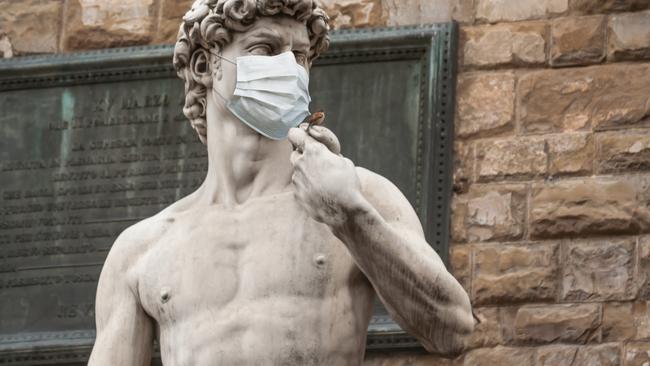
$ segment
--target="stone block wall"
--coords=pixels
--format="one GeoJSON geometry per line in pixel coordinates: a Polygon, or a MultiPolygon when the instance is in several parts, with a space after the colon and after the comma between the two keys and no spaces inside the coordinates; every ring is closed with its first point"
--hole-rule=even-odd
{"type": "MultiPolygon", "coordinates": [[[[9,57],[30,54],[50,53],[147,44],[174,44],[181,18],[191,6],[192,0],[0,0],[0,57],[9,57]]],[[[429,23],[449,19],[451,13],[456,14],[458,18],[469,19],[471,10],[469,4],[473,0],[451,0],[455,3],[450,7],[447,0],[323,0],[323,4],[330,15],[334,28],[377,26],[429,23]]]]}
{"type": "Polygon", "coordinates": [[[391,361],[370,358],[372,365],[397,365],[630,366],[650,365],[650,293],[647,289],[650,270],[650,200],[650,68],[650,0],[474,0],[472,18],[462,21],[457,96],[456,137],[451,266],[470,294],[481,324],[468,343],[468,351],[456,360],[440,360],[417,355],[393,356],[391,361]]]}
{"type": "MultiPolygon", "coordinates": [[[[451,264],[453,273],[467,289],[481,322],[462,356],[450,360],[420,353],[372,353],[367,356],[366,366],[600,366],[650,366],[650,0],[324,0],[336,28],[429,23],[453,18],[461,24],[457,105],[451,264]]],[[[181,15],[193,1],[189,0],[0,0],[0,55],[5,57],[131,45],[173,43],[181,15]]]]}

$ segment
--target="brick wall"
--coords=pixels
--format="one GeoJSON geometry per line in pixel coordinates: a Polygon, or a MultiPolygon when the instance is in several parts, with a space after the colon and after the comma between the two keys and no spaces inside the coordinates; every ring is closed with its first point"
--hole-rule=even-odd
{"type": "MultiPolygon", "coordinates": [[[[410,353],[368,354],[367,366],[478,366],[599,366],[644,366],[650,364],[650,156],[650,0],[326,0],[326,6],[336,27],[357,27],[435,22],[453,17],[461,23],[456,130],[456,158],[453,208],[451,262],[454,273],[467,289],[482,322],[468,343],[468,351],[456,360],[445,360],[429,355],[410,353]]],[[[0,55],[10,56],[119,46],[173,42],[180,17],[192,0],[0,0],[0,55]]]]}

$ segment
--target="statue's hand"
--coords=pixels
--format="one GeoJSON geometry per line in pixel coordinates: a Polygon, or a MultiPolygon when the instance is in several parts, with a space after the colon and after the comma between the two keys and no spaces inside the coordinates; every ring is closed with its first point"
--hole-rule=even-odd
{"type": "Polygon", "coordinates": [[[307,125],[302,125],[297,128],[292,128],[289,133],[289,141],[295,146],[291,156],[291,161],[294,167],[294,172],[292,178],[298,201],[315,220],[334,227],[345,224],[349,212],[361,203],[365,201],[361,192],[361,185],[352,161],[340,155],[340,146],[336,137],[330,130],[320,126],[312,126],[307,133],[307,125]]]}

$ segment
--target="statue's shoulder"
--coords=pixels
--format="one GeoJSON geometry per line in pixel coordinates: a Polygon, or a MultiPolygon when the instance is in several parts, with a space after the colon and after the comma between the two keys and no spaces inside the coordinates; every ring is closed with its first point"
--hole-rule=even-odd
{"type": "Polygon", "coordinates": [[[176,216],[192,207],[194,193],[184,197],[168,206],[154,215],[139,221],[123,230],[115,241],[110,252],[124,253],[126,255],[134,255],[147,250],[154,246],[175,221],[176,216]]]}
{"type": "Polygon", "coordinates": [[[118,267],[121,270],[129,270],[136,266],[138,259],[142,257],[150,251],[160,239],[170,224],[169,214],[166,209],[153,216],[141,220],[122,231],[113,244],[107,257],[106,264],[118,267]]]}
{"type": "Polygon", "coordinates": [[[164,235],[174,224],[174,216],[178,209],[178,203],[183,203],[183,198],[154,215],[139,221],[123,230],[114,242],[104,263],[99,281],[99,287],[103,288],[112,286],[111,283],[123,283],[133,290],[138,288],[138,284],[142,274],[145,270],[145,263],[142,259],[154,253],[164,235]]]}
{"type": "Polygon", "coordinates": [[[113,246],[119,250],[136,250],[143,246],[148,246],[159,239],[174,221],[174,216],[188,207],[189,196],[186,196],[168,206],[154,215],[141,220],[125,229],[118,237],[113,246]]]}
{"type": "Polygon", "coordinates": [[[368,169],[361,167],[356,167],[357,174],[359,178],[361,185],[363,193],[375,196],[375,195],[380,196],[385,193],[394,194],[396,190],[399,193],[399,189],[388,179],[379,174],[372,171],[368,169]]]}
{"type": "Polygon", "coordinates": [[[388,179],[377,173],[365,168],[360,167],[356,167],[357,174],[361,185],[361,189],[364,196],[368,199],[380,210],[397,204],[397,205],[401,204],[404,200],[400,190],[388,179]]]}

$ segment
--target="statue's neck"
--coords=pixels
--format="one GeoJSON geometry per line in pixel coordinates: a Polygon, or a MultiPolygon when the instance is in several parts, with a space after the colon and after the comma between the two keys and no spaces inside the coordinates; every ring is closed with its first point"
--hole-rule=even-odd
{"type": "Polygon", "coordinates": [[[289,189],[293,170],[290,163],[291,145],[287,140],[277,141],[263,137],[232,116],[228,114],[226,118],[216,119],[208,118],[207,139],[208,161],[208,171],[204,182],[199,190],[199,200],[203,203],[235,206],[255,197],[283,192],[289,189]]]}

